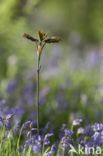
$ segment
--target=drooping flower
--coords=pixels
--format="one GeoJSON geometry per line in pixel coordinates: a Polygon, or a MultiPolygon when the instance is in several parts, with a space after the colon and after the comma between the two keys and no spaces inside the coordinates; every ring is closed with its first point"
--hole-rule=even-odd
{"type": "Polygon", "coordinates": [[[59,144],[56,143],[52,145],[51,148],[51,153],[53,153],[53,154],[57,152],[57,147],[58,149],[57,145],[59,144]]]}
{"type": "Polygon", "coordinates": [[[96,132],[97,130],[99,132],[103,130],[103,124],[101,123],[96,123],[92,126],[93,130],[94,131],[96,132]]]}
{"type": "Polygon", "coordinates": [[[44,140],[44,145],[49,145],[50,143],[50,137],[51,137],[55,134],[51,133],[49,133],[45,135],[44,140]]]}
{"type": "Polygon", "coordinates": [[[95,132],[93,136],[92,135],[93,141],[95,146],[98,146],[103,145],[103,131],[101,132],[95,132]]]}
{"type": "Polygon", "coordinates": [[[65,132],[65,136],[71,137],[71,136],[73,133],[71,130],[67,129],[65,129],[64,132],[65,132]]]}
{"type": "Polygon", "coordinates": [[[73,121],[72,125],[75,126],[79,126],[82,122],[84,120],[80,119],[77,119],[73,120],[73,121]]]}

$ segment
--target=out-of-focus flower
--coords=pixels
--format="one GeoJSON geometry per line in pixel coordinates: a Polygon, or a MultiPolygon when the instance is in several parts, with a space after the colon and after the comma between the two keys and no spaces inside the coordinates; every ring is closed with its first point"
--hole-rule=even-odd
{"type": "Polygon", "coordinates": [[[103,124],[101,123],[96,123],[92,126],[94,132],[95,131],[102,131],[103,129],[103,124]]]}
{"type": "Polygon", "coordinates": [[[73,120],[72,126],[73,125],[74,126],[80,126],[80,124],[81,124],[83,120],[81,119],[77,119],[73,120]]]}
{"type": "Polygon", "coordinates": [[[84,128],[80,127],[79,129],[78,127],[77,134],[79,135],[80,134],[84,134],[84,128]]]}
{"type": "Polygon", "coordinates": [[[32,149],[34,153],[40,153],[41,151],[41,147],[42,147],[40,143],[33,145],[32,149]]]}
{"type": "Polygon", "coordinates": [[[8,93],[12,93],[16,90],[17,84],[17,80],[13,80],[9,81],[9,82],[7,86],[6,90],[8,93]]]}
{"type": "Polygon", "coordinates": [[[59,139],[60,139],[64,136],[65,132],[64,132],[66,128],[67,130],[67,128],[66,124],[62,124],[62,126],[59,133],[59,139]]]}
{"type": "Polygon", "coordinates": [[[66,136],[70,137],[73,133],[71,130],[67,129],[65,129],[64,132],[65,132],[65,136],[66,136]]]}
{"type": "Polygon", "coordinates": [[[4,125],[3,124],[3,119],[0,115],[0,126],[4,125]]]}
{"type": "Polygon", "coordinates": [[[45,155],[48,156],[52,156],[52,152],[50,151],[45,155]]]}
{"type": "Polygon", "coordinates": [[[68,137],[63,137],[61,140],[61,147],[64,149],[69,148],[71,143],[72,143],[71,139],[68,137]]]}
{"type": "Polygon", "coordinates": [[[103,145],[103,131],[101,132],[95,132],[92,138],[93,138],[94,145],[97,146],[103,145]]]}
{"type": "Polygon", "coordinates": [[[7,114],[3,119],[3,123],[6,129],[11,129],[11,128],[13,125],[12,119],[14,115],[15,114],[7,114]]]}
{"type": "Polygon", "coordinates": [[[41,136],[37,136],[37,138],[35,138],[34,144],[32,148],[34,153],[40,153],[42,149],[42,141],[41,136]]]}
{"type": "Polygon", "coordinates": [[[49,145],[50,143],[50,136],[51,138],[54,134],[53,133],[49,133],[45,135],[44,139],[44,143],[45,145],[49,145]]]}
{"type": "Polygon", "coordinates": [[[61,146],[63,149],[67,149],[71,146],[69,145],[72,144],[72,139],[71,138],[73,137],[71,137],[73,133],[72,131],[66,128],[65,130],[64,128],[64,136],[62,137],[60,143],[61,141],[61,146]]]}
{"type": "Polygon", "coordinates": [[[51,153],[53,153],[53,154],[57,152],[57,143],[56,143],[52,145],[51,148],[51,153]]]}
{"type": "Polygon", "coordinates": [[[90,125],[86,126],[86,127],[84,131],[84,134],[87,136],[92,136],[94,133],[91,125],[90,125]]]}
{"type": "Polygon", "coordinates": [[[30,129],[31,128],[33,124],[32,121],[28,121],[23,124],[23,129],[30,129]]]}

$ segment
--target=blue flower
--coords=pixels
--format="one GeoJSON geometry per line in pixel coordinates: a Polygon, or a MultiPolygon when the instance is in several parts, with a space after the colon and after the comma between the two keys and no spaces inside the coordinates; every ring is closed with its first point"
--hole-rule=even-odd
{"type": "Polygon", "coordinates": [[[2,119],[5,121],[3,121],[6,128],[7,129],[11,129],[13,123],[11,121],[14,115],[15,114],[8,114],[2,119]]]}
{"type": "Polygon", "coordinates": [[[55,144],[51,146],[51,151],[52,153],[56,153],[57,151],[57,145],[55,144]]]}
{"type": "Polygon", "coordinates": [[[47,153],[46,156],[52,156],[52,152],[51,151],[47,153]]]}
{"type": "Polygon", "coordinates": [[[92,138],[93,138],[94,144],[94,145],[99,146],[99,145],[103,145],[103,131],[101,132],[95,132],[92,138]]]}
{"type": "Polygon", "coordinates": [[[73,133],[71,130],[67,129],[65,129],[64,132],[65,132],[65,136],[66,136],[70,137],[73,133]]]}
{"type": "Polygon", "coordinates": [[[68,148],[69,147],[71,143],[71,139],[69,137],[65,137],[65,135],[61,140],[61,144],[63,149],[68,148]]]}
{"type": "Polygon", "coordinates": [[[50,136],[51,138],[54,134],[53,133],[49,133],[45,135],[44,139],[44,143],[45,145],[49,145],[50,143],[50,136]]]}
{"type": "Polygon", "coordinates": [[[77,134],[84,134],[84,128],[80,127],[79,129],[78,127],[77,134]]]}
{"type": "Polygon", "coordinates": [[[38,143],[32,146],[32,148],[33,152],[36,153],[40,153],[42,148],[42,145],[39,143],[38,143]]]}
{"type": "Polygon", "coordinates": [[[7,86],[6,91],[9,93],[13,93],[15,90],[17,86],[17,80],[13,80],[9,81],[9,82],[7,86]]]}
{"type": "Polygon", "coordinates": [[[95,131],[102,131],[103,129],[103,124],[101,123],[96,123],[92,126],[94,132],[95,131]]]}
{"type": "Polygon", "coordinates": [[[94,133],[92,128],[89,124],[88,127],[87,125],[84,131],[84,134],[87,136],[92,136],[94,133]]]}
{"type": "Polygon", "coordinates": [[[50,140],[47,138],[44,139],[44,144],[47,145],[51,144],[50,143],[50,140]]]}
{"type": "Polygon", "coordinates": [[[82,122],[84,120],[80,119],[77,119],[73,120],[73,121],[72,125],[75,126],[79,126],[82,122]]]}

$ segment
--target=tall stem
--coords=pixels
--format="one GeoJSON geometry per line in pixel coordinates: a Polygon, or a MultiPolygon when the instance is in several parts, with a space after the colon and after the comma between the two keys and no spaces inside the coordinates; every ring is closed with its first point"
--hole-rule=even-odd
{"type": "Polygon", "coordinates": [[[41,57],[37,56],[37,130],[39,135],[39,89],[40,81],[39,83],[40,79],[39,81],[40,69],[40,58],[41,57]]]}

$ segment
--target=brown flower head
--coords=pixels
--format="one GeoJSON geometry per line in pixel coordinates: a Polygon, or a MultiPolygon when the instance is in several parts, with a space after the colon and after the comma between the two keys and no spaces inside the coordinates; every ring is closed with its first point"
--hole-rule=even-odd
{"type": "Polygon", "coordinates": [[[61,41],[62,40],[58,37],[52,36],[53,37],[48,37],[44,39],[44,42],[47,43],[57,43],[61,41]]]}
{"type": "Polygon", "coordinates": [[[34,42],[38,42],[38,39],[37,39],[26,33],[24,33],[23,36],[24,37],[28,39],[29,40],[33,41],[34,42]]]}
{"type": "Polygon", "coordinates": [[[47,33],[40,31],[38,31],[38,33],[39,39],[36,38],[31,36],[32,35],[30,35],[26,33],[23,34],[23,38],[24,37],[33,42],[36,42],[37,50],[37,55],[40,57],[42,53],[44,46],[49,43],[57,43],[61,41],[61,39],[60,38],[55,36],[49,37],[48,37],[47,33]]]}
{"type": "Polygon", "coordinates": [[[40,41],[42,41],[47,37],[47,33],[39,31],[38,32],[38,33],[40,41]]]}

